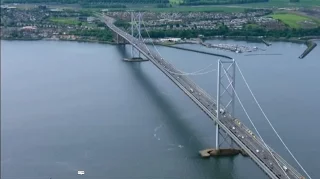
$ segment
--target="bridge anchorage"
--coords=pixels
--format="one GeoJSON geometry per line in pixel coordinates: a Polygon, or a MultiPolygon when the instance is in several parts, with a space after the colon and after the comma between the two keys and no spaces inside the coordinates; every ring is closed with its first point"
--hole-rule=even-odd
{"type": "MultiPolygon", "coordinates": [[[[141,21],[142,17],[141,13],[139,13],[135,14],[132,10],[131,13],[131,36],[136,38],[141,42],[143,42],[143,39],[141,33],[141,21]]],[[[148,59],[141,56],[141,52],[138,50],[132,45],[131,46],[131,58],[126,58],[122,59],[125,61],[134,62],[148,61],[148,59]]]]}
{"type": "MultiPolygon", "coordinates": [[[[217,97],[216,108],[212,107],[209,108],[215,109],[217,120],[219,120],[224,117],[227,111],[233,118],[235,115],[235,95],[233,90],[231,87],[235,87],[235,81],[236,69],[235,60],[234,59],[230,60],[218,60],[218,66],[217,64],[218,69],[217,74],[217,97]],[[230,80],[230,82],[226,82],[225,80],[230,80]],[[223,66],[226,65],[227,67],[223,66]]],[[[199,152],[202,157],[219,156],[225,156],[236,155],[240,153],[243,155],[247,155],[234,141],[228,134],[228,133],[221,128],[218,123],[215,122],[215,132],[216,130],[215,148],[206,149],[199,152]],[[227,147],[223,147],[224,143],[227,147]]]]}

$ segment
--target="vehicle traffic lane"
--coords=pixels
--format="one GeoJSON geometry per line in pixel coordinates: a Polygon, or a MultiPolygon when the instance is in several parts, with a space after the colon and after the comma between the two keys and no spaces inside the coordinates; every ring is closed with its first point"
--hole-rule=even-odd
{"type": "MultiPolygon", "coordinates": [[[[268,146],[268,147],[263,143],[261,139],[257,137],[244,125],[238,120],[234,120],[237,121],[236,124],[236,125],[243,129],[245,129],[246,134],[247,133],[249,140],[258,144],[263,148],[262,151],[264,152],[263,157],[265,160],[270,159],[274,160],[275,164],[277,160],[280,165],[279,169],[279,171],[283,172],[284,171],[285,171],[289,178],[300,178],[301,176],[295,169],[290,166],[288,166],[289,164],[285,161],[282,159],[277,158],[278,157],[274,155],[274,151],[268,146]],[[282,167],[285,166],[287,170],[285,170],[286,169],[282,167]],[[276,158],[277,159],[275,161],[274,158],[276,158]]],[[[269,167],[272,168],[271,164],[269,167]]],[[[284,173],[281,174],[285,175],[284,173]]],[[[275,165],[277,165],[279,166],[278,164],[275,165]]]]}
{"type": "Polygon", "coordinates": [[[238,130],[238,134],[244,137],[240,139],[250,148],[250,150],[254,152],[257,157],[263,162],[264,162],[266,166],[272,170],[279,178],[284,178],[288,175],[290,179],[291,178],[298,178],[291,174],[288,171],[284,173],[281,166],[283,165],[278,159],[274,159],[264,144],[260,144],[257,140],[259,138],[256,138],[251,134],[244,128],[238,126],[240,125],[233,121],[226,120],[225,123],[227,123],[233,130],[233,127],[238,130]],[[279,167],[278,162],[280,165],[279,167]]]}

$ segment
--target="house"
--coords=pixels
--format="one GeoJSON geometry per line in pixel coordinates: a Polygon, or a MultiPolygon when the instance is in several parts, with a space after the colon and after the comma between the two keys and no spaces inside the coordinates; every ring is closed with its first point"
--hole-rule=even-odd
{"type": "Polygon", "coordinates": [[[95,20],[95,18],[93,17],[87,17],[87,22],[89,23],[93,23],[95,20]]]}
{"type": "Polygon", "coordinates": [[[87,21],[87,17],[83,16],[79,16],[78,19],[79,21],[83,22],[87,21]]]}

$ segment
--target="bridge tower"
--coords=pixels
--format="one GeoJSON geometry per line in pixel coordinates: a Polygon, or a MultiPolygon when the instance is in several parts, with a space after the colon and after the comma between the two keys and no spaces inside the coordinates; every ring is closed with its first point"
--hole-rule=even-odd
{"type": "MultiPolygon", "coordinates": [[[[219,58],[217,68],[217,89],[216,115],[217,120],[220,121],[225,116],[229,116],[234,117],[235,113],[235,94],[234,90],[235,86],[236,65],[234,59],[230,60],[220,60],[219,58]]],[[[215,148],[206,149],[199,152],[202,157],[216,156],[223,155],[235,155],[240,153],[246,155],[236,144],[230,136],[220,127],[218,123],[215,123],[215,128],[216,132],[215,137],[215,148]],[[225,144],[228,147],[221,147],[225,144]]]]}
{"type": "MultiPolygon", "coordinates": [[[[230,60],[220,60],[219,58],[218,62],[217,81],[217,110],[216,108],[217,115],[217,119],[220,120],[225,112],[230,114],[233,118],[235,114],[235,93],[233,89],[235,88],[235,82],[236,66],[235,61],[234,59],[230,60]]],[[[217,123],[215,124],[216,128],[216,150],[220,150],[223,143],[228,141],[229,139],[229,145],[233,148],[234,144],[232,139],[227,135],[227,133],[222,130],[217,123]],[[224,141],[220,141],[220,137],[222,137],[224,141]]]]}
{"type": "MultiPolygon", "coordinates": [[[[138,39],[138,43],[140,42],[144,44],[143,39],[141,33],[141,25],[142,15],[140,12],[136,13],[132,10],[130,10],[131,18],[131,36],[136,37],[134,38],[138,39]]],[[[148,61],[148,59],[145,59],[141,57],[141,52],[137,49],[135,47],[136,42],[135,44],[131,44],[131,58],[124,58],[125,61],[135,62],[148,61]]]]}
{"type": "MultiPolygon", "coordinates": [[[[136,16],[132,10],[131,13],[131,34],[132,36],[137,38],[138,40],[142,42],[141,29],[141,16],[142,16],[140,12],[138,12],[136,16]]],[[[141,55],[140,51],[139,51],[135,49],[133,45],[131,45],[131,55],[133,60],[135,58],[141,59],[141,55]],[[138,55],[136,58],[135,56],[136,53],[138,53],[138,55]],[[136,52],[134,51],[136,50],[136,52]]]]}

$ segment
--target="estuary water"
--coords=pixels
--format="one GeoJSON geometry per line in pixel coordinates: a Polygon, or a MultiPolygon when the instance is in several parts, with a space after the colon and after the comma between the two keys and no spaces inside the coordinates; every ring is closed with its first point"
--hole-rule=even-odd
{"type": "MultiPolygon", "coordinates": [[[[150,62],[133,63],[122,61],[124,57],[130,56],[130,46],[121,46],[87,43],[48,41],[1,41],[1,178],[268,178],[250,158],[240,156],[203,159],[198,154],[199,150],[214,147],[215,141],[215,133],[214,124],[190,99],[150,62]],[[84,175],[77,175],[78,170],[86,171],[84,175]]],[[[294,155],[313,178],[320,178],[320,145],[319,141],[320,111],[320,50],[318,46],[304,59],[298,58],[306,47],[298,44],[275,42],[269,47],[263,44],[238,41],[225,41],[215,40],[211,43],[233,43],[257,47],[266,50],[252,53],[275,54],[282,55],[249,55],[211,49],[197,45],[185,44],[180,46],[228,55],[236,59],[248,83],[266,114],[294,155]]],[[[216,97],[216,68],[218,57],[164,47],[156,47],[163,57],[184,72],[193,72],[206,67],[209,73],[190,77],[211,95],[216,97]]],[[[268,124],[254,102],[239,73],[237,72],[236,91],[265,141],[296,168],[297,166],[268,124]]],[[[235,115],[248,126],[252,127],[238,102],[235,115]]]]}

